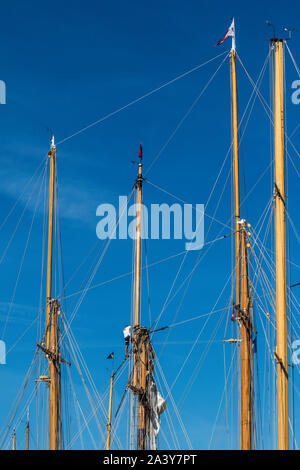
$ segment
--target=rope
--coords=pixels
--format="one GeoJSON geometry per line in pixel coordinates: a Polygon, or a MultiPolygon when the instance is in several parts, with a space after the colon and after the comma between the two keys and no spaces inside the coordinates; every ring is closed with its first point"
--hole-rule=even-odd
{"type": "Polygon", "coordinates": [[[186,72],[185,72],[171,80],[156,88],[148,92],[140,97],[133,100],[127,104],[97,120],[79,130],[67,137],[58,142],[56,145],[57,146],[67,141],[80,134],[102,122],[124,110],[133,105],[139,102],[164,88],[197,70],[220,57],[229,52],[226,51],[211,59],[210,59],[203,63],[194,67],[186,72]]]}

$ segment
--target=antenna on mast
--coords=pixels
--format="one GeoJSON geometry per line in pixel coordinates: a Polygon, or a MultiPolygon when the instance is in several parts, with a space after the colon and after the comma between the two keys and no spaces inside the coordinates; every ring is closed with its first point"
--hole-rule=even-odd
{"type": "Polygon", "coordinates": [[[299,31],[295,28],[290,29],[286,27],[283,27],[284,31],[288,32],[289,37],[284,40],[291,40],[292,38],[292,34],[293,32],[297,32],[299,31]]]}
{"type": "Polygon", "coordinates": [[[276,32],[275,27],[267,18],[266,23],[266,24],[272,28],[273,32],[273,37],[276,38],[276,32]]]}

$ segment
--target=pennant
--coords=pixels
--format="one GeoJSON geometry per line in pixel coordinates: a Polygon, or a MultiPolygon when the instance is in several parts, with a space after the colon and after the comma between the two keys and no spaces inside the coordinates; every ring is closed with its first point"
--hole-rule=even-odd
{"type": "Polygon", "coordinates": [[[143,155],[142,144],[140,144],[139,151],[139,158],[142,159],[143,155]]]}
{"type": "Polygon", "coordinates": [[[235,37],[235,32],[234,19],[233,19],[231,24],[225,35],[215,44],[215,46],[220,45],[229,37],[235,37]]]}
{"type": "Polygon", "coordinates": [[[114,357],[114,352],[113,352],[105,359],[113,359],[114,357]]]}

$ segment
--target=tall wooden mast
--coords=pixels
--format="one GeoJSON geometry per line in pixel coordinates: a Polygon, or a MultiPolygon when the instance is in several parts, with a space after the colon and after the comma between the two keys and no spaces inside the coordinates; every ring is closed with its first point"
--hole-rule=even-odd
{"type": "Polygon", "coordinates": [[[237,317],[239,321],[241,330],[241,430],[241,450],[250,450],[252,445],[251,430],[251,366],[251,352],[249,322],[249,299],[248,276],[248,263],[246,243],[244,236],[246,233],[244,225],[240,223],[240,202],[239,179],[239,151],[238,128],[237,93],[236,62],[235,28],[233,19],[232,28],[232,46],[230,55],[231,75],[232,115],[233,162],[234,184],[234,209],[235,231],[235,308],[238,313],[237,317]],[[241,301],[241,260],[242,262],[242,304],[241,301]],[[241,245],[241,233],[242,235],[242,248],[241,245]]]}
{"type": "Polygon", "coordinates": [[[112,419],[112,406],[113,390],[113,386],[115,373],[113,371],[111,375],[110,388],[109,404],[108,419],[107,430],[106,449],[109,450],[110,450],[111,446],[111,439],[112,419]]]}
{"type": "Polygon", "coordinates": [[[60,371],[60,357],[58,335],[58,325],[59,305],[56,299],[52,299],[52,263],[53,243],[54,199],[55,177],[56,150],[53,136],[51,142],[51,148],[48,154],[50,161],[49,199],[48,243],[47,276],[47,296],[46,319],[46,347],[45,351],[49,364],[49,406],[50,410],[49,414],[50,424],[50,450],[60,450],[61,421],[61,412],[60,414],[61,402],[60,371]]]}
{"type": "Polygon", "coordinates": [[[232,106],[232,123],[233,155],[234,190],[234,209],[235,231],[235,277],[236,281],[235,292],[235,304],[239,309],[240,303],[240,228],[239,224],[240,216],[240,205],[239,182],[239,152],[238,129],[237,95],[236,61],[235,37],[232,35],[232,47],[230,55],[231,75],[231,84],[232,106]]]}
{"type": "Polygon", "coordinates": [[[145,339],[146,329],[140,327],[140,289],[141,253],[142,212],[142,192],[143,186],[142,165],[142,147],[140,146],[139,156],[141,160],[138,164],[138,176],[136,182],[136,211],[137,215],[136,220],[135,261],[134,292],[134,327],[133,331],[134,339],[134,344],[133,348],[134,354],[133,387],[134,392],[138,397],[138,429],[137,446],[138,450],[144,450],[146,447],[146,412],[144,404],[143,405],[142,395],[145,390],[146,380],[146,350],[145,339]]]}
{"type": "Polygon", "coordinates": [[[29,450],[29,433],[30,429],[29,420],[29,408],[27,414],[26,432],[26,450],[29,450]]]}
{"type": "Polygon", "coordinates": [[[288,361],[287,338],[287,296],[286,273],[286,236],[285,213],[285,191],[284,140],[284,102],[283,69],[283,39],[272,39],[271,44],[274,50],[275,76],[275,99],[274,120],[275,142],[275,238],[276,260],[276,323],[277,345],[276,349],[277,371],[277,414],[278,436],[278,449],[287,450],[289,446],[288,400],[288,361]]]}
{"type": "Polygon", "coordinates": [[[252,359],[251,361],[252,351],[251,330],[252,326],[250,318],[250,306],[249,287],[248,270],[247,235],[246,225],[243,220],[241,223],[241,300],[240,317],[241,339],[241,372],[242,376],[241,397],[241,450],[250,450],[252,447],[252,401],[251,378],[252,376],[251,369],[252,359]]]}
{"type": "Polygon", "coordinates": [[[16,450],[16,433],[15,429],[13,429],[12,442],[12,450],[16,450]]]}

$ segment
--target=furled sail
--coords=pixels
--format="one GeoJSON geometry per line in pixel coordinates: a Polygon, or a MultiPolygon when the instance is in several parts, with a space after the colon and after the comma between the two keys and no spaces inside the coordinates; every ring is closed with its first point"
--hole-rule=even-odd
{"type": "Polygon", "coordinates": [[[148,396],[149,412],[147,418],[147,434],[149,438],[150,442],[150,450],[157,450],[156,439],[160,429],[160,415],[165,411],[167,404],[165,399],[161,395],[159,391],[153,378],[152,377],[149,383],[147,394],[148,396]]]}

